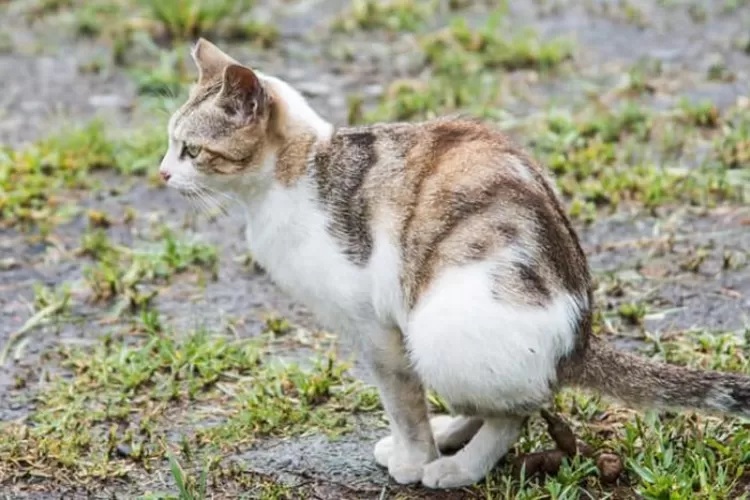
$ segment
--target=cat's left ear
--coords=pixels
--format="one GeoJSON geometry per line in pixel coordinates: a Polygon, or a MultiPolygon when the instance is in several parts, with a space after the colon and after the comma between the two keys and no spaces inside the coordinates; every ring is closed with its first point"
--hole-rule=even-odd
{"type": "Polygon", "coordinates": [[[224,69],[222,87],[217,97],[217,104],[223,108],[226,112],[245,124],[249,123],[262,114],[268,104],[268,98],[262,83],[256,74],[250,68],[237,64],[231,64],[224,69]]]}
{"type": "Polygon", "coordinates": [[[239,64],[235,60],[225,53],[214,44],[203,38],[199,38],[191,51],[191,55],[199,71],[199,76],[198,81],[199,85],[204,85],[221,76],[224,69],[231,64],[239,64]]]}

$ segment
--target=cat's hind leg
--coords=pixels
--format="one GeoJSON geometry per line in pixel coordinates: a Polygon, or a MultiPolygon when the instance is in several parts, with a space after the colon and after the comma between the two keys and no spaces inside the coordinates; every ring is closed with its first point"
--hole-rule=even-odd
{"type": "Polygon", "coordinates": [[[422,483],[429,488],[453,488],[472,484],[482,479],[509,450],[520,436],[525,418],[518,416],[486,418],[480,429],[467,445],[454,455],[442,457],[426,465],[423,472],[422,483]]]}
{"type": "Polygon", "coordinates": [[[389,473],[395,481],[402,484],[421,482],[423,466],[437,458],[438,454],[430,425],[424,387],[405,354],[402,335],[397,331],[385,331],[367,337],[366,359],[370,367],[390,424],[392,440],[387,446],[376,444],[375,455],[377,462],[388,468],[389,473]]]}
{"type": "Polygon", "coordinates": [[[448,269],[427,289],[408,318],[405,336],[412,365],[424,384],[435,391],[460,414],[481,417],[484,421],[481,429],[467,445],[454,456],[442,458],[426,466],[423,481],[425,485],[433,487],[449,487],[465,485],[481,479],[510,448],[519,436],[523,419],[551,400],[556,389],[558,361],[574,349],[580,308],[579,302],[568,293],[551,294],[543,303],[527,303],[507,299],[494,292],[494,277],[486,265],[478,264],[448,269]]]}
{"type": "MultiPolygon", "coordinates": [[[[479,430],[482,425],[482,419],[477,417],[456,416],[444,415],[436,415],[429,420],[436,444],[441,453],[456,451],[466,444],[479,430]]],[[[388,467],[388,461],[393,451],[395,441],[393,435],[380,439],[377,443],[374,451],[377,462],[384,467],[388,467]]]]}

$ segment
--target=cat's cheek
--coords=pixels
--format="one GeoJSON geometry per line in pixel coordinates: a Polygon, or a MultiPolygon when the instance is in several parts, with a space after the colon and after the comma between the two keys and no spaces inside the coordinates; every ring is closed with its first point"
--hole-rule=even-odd
{"type": "Polygon", "coordinates": [[[195,183],[198,173],[191,161],[179,159],[174,156],[167,155],[164,159],[160,168],[161,174],[167,185],[178,189],[195,183]]]}

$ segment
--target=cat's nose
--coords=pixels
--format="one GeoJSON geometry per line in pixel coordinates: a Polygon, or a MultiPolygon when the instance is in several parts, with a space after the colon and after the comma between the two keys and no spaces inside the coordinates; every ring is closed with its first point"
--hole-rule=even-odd
{"type": "Polygon", "coordinates": [[[164,182],[167,182],[171,178],[171,174],[165,170],[160,170],[160,175],[164,182]]]}

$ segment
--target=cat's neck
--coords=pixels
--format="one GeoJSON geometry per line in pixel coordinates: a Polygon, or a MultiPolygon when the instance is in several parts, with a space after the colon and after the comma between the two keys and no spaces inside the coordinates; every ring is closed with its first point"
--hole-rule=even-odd
{"type": "MultiPolygon", "coordinates": [[[[272,98],[274,108],[269,133],[275,138],[273,147],[268,153],[259,171],[245,174],[229,187],[250,212],[265,200],[274,189],[281,187],[288,188],[306,176],[307,165],[317,145],[329,141],[335,128],[315,112],[302,95],[283,80],[258,73],[272,98]]],[[[290,195],[300,190],[294,190],[290,195]]]]}
{"type": "Polygon", "coordinates": [[[301,94],[286,82],[276,77],[265,75],[258,73],[269,92],[274,103],[276,118],[276,126],[286,139],[294,139],[298,134],[311,133],[320,138],[329,138],[333,131],[333,126],[317,114],[301,94]]]}

